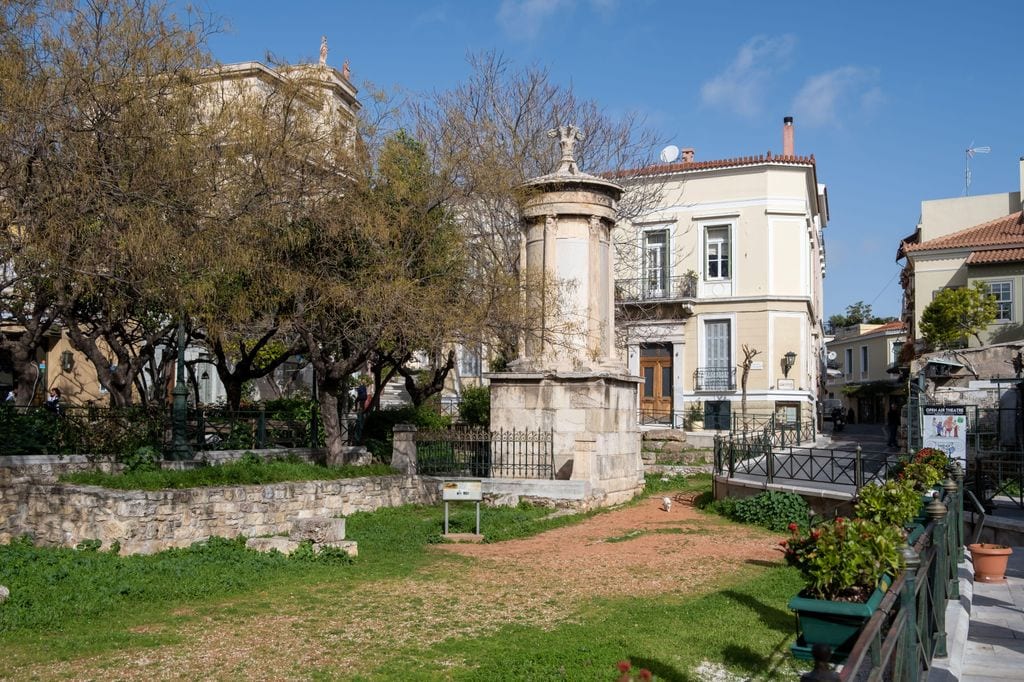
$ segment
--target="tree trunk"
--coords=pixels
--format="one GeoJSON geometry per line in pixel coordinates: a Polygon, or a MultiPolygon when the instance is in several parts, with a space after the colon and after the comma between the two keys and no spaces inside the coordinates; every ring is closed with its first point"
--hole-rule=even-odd
{"type": "Polygon", "coordinates": [[[11,357],[12,363],[15,397],[15,405],[24,406],[30,405],[34,396],[41,388],[44,396],[47,388],[44,384],[40,387],[42,376],[35,359],[34,348],[28,348],[25,344],[17,343],[12,343],[7,345],[11,357]]]}
{"type": "Polygon", "coordinates": [[[320,396],[320,408],[325,432],[326,458],[326,463],[328,467],[340,466],[347,463],[345,449],[347,445],[346,431],[343,427],[338,407],[338,398],[336,394],[331,392],[321,385],[320,396]]]}

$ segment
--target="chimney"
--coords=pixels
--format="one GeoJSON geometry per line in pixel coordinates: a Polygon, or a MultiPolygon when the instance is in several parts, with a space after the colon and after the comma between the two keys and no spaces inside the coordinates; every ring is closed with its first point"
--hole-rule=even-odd
{"type": "Polygon", "coordinates": [[[681,160],[685,163],[689,163],[693,161],[694,155],[694,148],[683,148],[681,151],[681,160]]]}
{"type": "Polygon", "coordinates": [[[1024,157],[1019,157],[1019,173],[1020,195],[1020,203],[1023,208],[1024,206],[1024,157]]]}
{"type": "Polygon", "coordinates": [[[794,156],[794,137],[793,116],[787,116],[784,118],[783,137],[783,149],[782,154],[785,156],[794,156]]]}

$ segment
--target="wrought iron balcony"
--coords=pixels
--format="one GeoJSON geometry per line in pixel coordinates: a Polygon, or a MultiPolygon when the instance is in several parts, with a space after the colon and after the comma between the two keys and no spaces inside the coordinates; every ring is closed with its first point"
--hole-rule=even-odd
{"type": "Polygon", "coordinates": [[[697,278],[691,275],[685,275],[676,277],[657,279],[658,278],[617,279],[615,283],[615,300],[622,303],[632,302],[673,300],[695,298],[697,291],[697,278]]]}
{"type": "Polygon", "coordinates": [[[695,369],[694,374],[695,390],[700,391],[734,391],[736,388],[736,369],[727,367],[706,367],[695,369]]]}

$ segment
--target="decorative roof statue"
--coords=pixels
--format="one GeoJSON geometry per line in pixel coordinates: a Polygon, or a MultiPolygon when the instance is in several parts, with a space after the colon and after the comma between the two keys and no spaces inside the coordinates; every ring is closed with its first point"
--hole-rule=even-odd
{"type": "Polygon", "coordinates": [[[327,39],[326,35],[322,35],[321,42],[319,54],[319,64],[322,66],[326,66],[327,62],[328,48],[327,43],[327,39]]]}
{"type": "Polygon", "coordinates": [[[349,60],[345,59],[343,63],[342,72],[343,77],[347,80],[350,80],[350,76],[351,76],[349,60]]]}
{"type": "Polygon", "coordinates": [[[574,147],[576,142],[584,139],[583,135],[580,129],[575,125],[570,124],[549,130],[547,134],[550,138],[558,137],[561,154],[559,165],[555,172],[557,174],[580,174],[579,168],[574,157],[574,147]]]}

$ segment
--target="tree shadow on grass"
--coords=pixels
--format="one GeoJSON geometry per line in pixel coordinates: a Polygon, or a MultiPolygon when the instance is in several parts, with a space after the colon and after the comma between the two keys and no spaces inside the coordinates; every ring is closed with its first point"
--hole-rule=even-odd
{"type": "Polygon", "coordinates": [[[764,603],[748,595],[732,590],[726,590],[721,593],[725,598],[730,599],[754,611],[762,622],[771,629],[781,633],[790,634],[794,632],[794,617],[792,613],[779,609],[764,603]]]}
{"type": "Polygon", "coordinates": [[[724,659],[734,668],[740,668],[752,674],[754,679],[770,679],[786,676],[779,669],[787,654],[782,650],[787,640],[783,640],[771,655],[767,657],[745,646],[732,645],[726,646],[723,650],[724,659]]]}
{"type": "Polygon", "coordinates": [[[779,568],[782,564],[778,561],[773,561],[757,559],[749,559],[744,562],[749,565],[762,567],[773,568],[779,568]]]}

